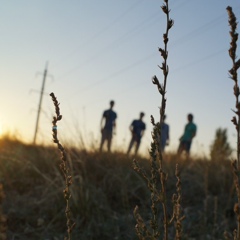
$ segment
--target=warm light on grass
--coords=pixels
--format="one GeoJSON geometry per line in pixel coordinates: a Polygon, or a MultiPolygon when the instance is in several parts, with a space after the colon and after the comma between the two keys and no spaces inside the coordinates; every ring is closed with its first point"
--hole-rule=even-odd
{"type": "Polygon", "coordinates": [[[4,135],[3,134],[3,128],[1,122],[0,123],[0,136],[4,135]]]}
{"type": "Polygon", "coordinates": [[[4,133],[3,124],[1,120],[0,121],[0,136],[4,135],[4,133]]]}

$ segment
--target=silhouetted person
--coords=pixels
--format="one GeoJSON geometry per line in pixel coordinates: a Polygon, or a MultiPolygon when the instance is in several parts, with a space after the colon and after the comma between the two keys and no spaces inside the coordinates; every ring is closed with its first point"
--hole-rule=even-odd
{"type": "Polygon", "coordinates": [[[184,150],[186,153],[188,157],[190,153],[190,151],[192,140],[195,136],[197,131],[197,127],[196,124],[193,123],[193,116],[192,114],[188,114],[187,119],[188,117],[188,122],[185,126],[184,132],[182,136],[181,136],[179,140],[180,140],[179,149],[178,147],[178,152],[179,156],[184,150]]]}
{"type": "Polygon", "coordinates": [[[163,120],[161,127],[161,141],[160,139],[161,149],[163,153],[165,149],[165,148],[169,143],[169,125],[165,123],[166,115],[164,115],[163,120]]]}
{"type": "Polygon", "coordinates": [[[146,128],[146,126],[144,122],[142,120],[145,114],[142,111],[140,114],[140,118],[136,120],[135,121],[134,119],[129,128],[132,134],[132,136],[127,153],[128,154],[129,154],[134,144],[136,145],[135,148],[135,156],[137,153],[140,145],[141,139],[142,137],[146,128]]]}
{"type": "Polygon", "coordinates": [[[107,148],[109,153],[111,149],[111,143],[112,139],[113,131],[116,127],[116,122],[117,114],[112,110],[114,105],[114,100],[110,101],[110,109],[104,111],[102,117],[100,126],[101,130],[102,138],[101,136],[100,151],[101,153],[102,149],[102,148],[105,141],[107,141],[107,148]]]}

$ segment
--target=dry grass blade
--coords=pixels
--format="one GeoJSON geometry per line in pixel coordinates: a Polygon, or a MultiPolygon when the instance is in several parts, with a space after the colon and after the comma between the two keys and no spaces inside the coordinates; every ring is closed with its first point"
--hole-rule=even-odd
{"type": "Polygon", "coordinates": [[[53,104],[54,102],[56,116],[53,117],[52,126],[52,130],[53,142],[56,143],[61,153],[61,158],[60,169],[61,169],[64,176],[65,182],[65,189],[63,190],[64,194],[64,198],[66,202],[66,207],[65,211],[67,222],[67,227],[68,237],[64,238],[67,240],[71,240],[71,234],[73,229],[75,225],[71,218],[71,212],[69,204],[69,201],[71,196],[70,187],[72,183],[72,177],[70,173],[69,172],[69,168],[67,162],[67,157],[66,152],[64,148],[58,139],[57,132],[57,122],[61,120],[62,119],[62,115],[60,115],[60,111],[59,104],[56,97],[55,97],[54,93],[49,94],[52,98],[53,104]]]}
{"type": "Polygon", "coordinates": [[[151,148],[150,152],[151,160],[151,175],[148,176],[135,159],[134,162],[134,170],[140,174],[146,181],[151,195],[151,214],[152,216],[149,224],[144,223],[143,219],[138,212],[138,208],[136,208],[134,212],[137,223],[136,227],[136,231],[139,239],[151,239],[156,240],[161,238],[165,240],[169,240],[169,226],[173,221],[175,224],[175,239],[181,240],[182,234],[182,225],[181,223],[184,218],[181,214],[181,183],[178,168],[176,168],[177,185],[176,183],[177,193],[173,197],[174,210],[172,218],[169,219],[167,188],[166,184],[168,176],[163,167],[163,151],[161,145],[161,131],[164,119],[166,104],[166,92],[167,80],[169,69],[167,62],[168,56],[168,43],[169,39],[168,37],[169,31],[172,27],[174,22],[169,16],[170,11],[168,3],[168,0],[164,0],[164,3],[161,8],[166,16],[166,31],[163,35],[164,48],[159,48],[159,51],[163,59],[162,65],[158,67],[162,70],[164,79],[162,85],[156,75],[152,78],[152,82],[157,88],[161,96],[160,121],[156,123],[153,116],[151,116],[151,122],[153,126],[151,148]],[[163,206],[162,207],[163,216],[160,217],[159,205],[163,206]]]}
{"type": "MultiPolygon", "coordinates": [[[[237,26],[237,19],[230,6],[226,7],[228,13],[229,19],[230,33],[231,39],[229,51],[229,55],[232,61],[232,67],[229,71],[230,77],[234,82],[234,86],[233,89],[236,101],[235,104],[236,110],[235,108],[234,112],[236,116],[233,117],[232,121],[235,126],[237,133],[237,160],[233,161],[232,165],[235,185],[236,190],[237,194],[237,202],[234,207],[234,211],[237,217],[237,229],[234,230],[233,235],[233,239],[240,240],[240,187],[239,183],[240,179],[239,177],[240,173],[239,169],[240,157],[240,111],[239,94],[240,94],[238,82],[238,77],[237,70],[239,69],[240,65],[240,59],[237,60],[237,53],[236,55],[237,47],[238,33],[236,32],[237,26]]],[[[226,239],[228,239],[227,235],[226,234],[226,239]]]]}

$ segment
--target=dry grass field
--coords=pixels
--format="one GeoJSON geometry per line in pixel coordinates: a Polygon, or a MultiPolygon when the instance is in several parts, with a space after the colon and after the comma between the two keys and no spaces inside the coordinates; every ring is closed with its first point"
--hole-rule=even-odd
{"type": "MultiPolygon", "coordinates": [[[[133,170],[132,159],[120,152],[110,154],[106,153],[79,151],[75,149],[67,149],[67,154],[72,172],[73,180],[71,187],[72,198],[70,202],[72,217],[76,224],[72,234],[72,239],[100,240],[115,239],[138,239],[134,228],[136,221],[133,216],[133,210],[137,204],[144,219],[150,219],[149,207],[151,203],[148,189],[144,180],[133,170]]],[[[63,196],[64,180],[59,165],[59,152],[56,148],[27,145],[19,141],[6,138],[0,140],[0,179],[2,186],[1,195],[6,195],[1,201],[2,212],[1,222],[2,239],[16,240],[20,239],[51,240],[63,239],[66,232],[65,205],[63,196]]],[[[167,194],[170,198],[176,190],[175,164],[179,164],[182,186],[182,209],[185,216],[183,223],[183,239],[224,239],[223,234],[225,230],[232,231],[235,227],[236,222],[233,210],[235,191],[230,161],[220,160],[216,162],[208,159],[177,159],[175,155],[166,155],[164,159],[165,171],[169,174],[167,182],[167,194]]],[[[146,171],[150,170],[149,159],[138,158],[139,161],[146,171]]],[[[169,229],[171,238],[171,228],[174,233],[174,225],[169,229]]],[[[171,207],[167,210],[172,213],[171,207]]]]}
{"type": "MultiPolygon", "coordinates": [[[[167,28],[163,36],[164,49],[158,48],[163,60],[161,67],[165,81],[162,85],[154,75],[153,80],[161,96],[160,122],[155,122],[152,116],[151,121],[153,126],[151,147],[149,158],[138,157],[134,159],[121,152],[107,153],[95,151],[87,151],[69,147],[64,149],[57,139],[57,121],[61,120],[59,104],[51,93],[57,115],[53,119],[53,140],[58,147],[30,145],[9,137],[1,137],[0,145],[0,239],[17,240],[58,240],[62,239],[71,240],[153,240],[160,239],[167,240],[171,239],[182,240],[201,240],[240,239],[240,202],[239,167],[236,163],[234,172],[230,160],[220,156],[216,159],[182,158],[174,154],[164,154],[159,146],[159,140],[161,136],[161,125],[165,111],[166,103],[166,87],[169,68],[167,64],[168,52],[167,46],[168,40],[168,33],[174,22],[169,16],[168,0],[164,0],[162,10],[166,14],[167,28]],[[66,236],[72,222],[76,224],[72,232],[66,236]],[[134,210],[137,205],[140,212],[134,215],[134,210]],[[229,233],[229,237],[223,235],[225,231],[229,233]],[[235,235],[231,235],[236,228],[235,235]],[[137,223],[137,231],[134,230],[137,223]]],[[[237,24],[235,17],[230,6],[228,9],[231,40],[229,54],[233,61],[233,67],[229,72],[234,83],[234,94],[236,98],[236,115],[232,120],[237,130],[238,138],[238,165],[240,153],[240,117],[239,90],[237,76],[237,71],[240,66],[240,60],[236,61],[236,43],[239,35],[235,32],[237,24]]]]}

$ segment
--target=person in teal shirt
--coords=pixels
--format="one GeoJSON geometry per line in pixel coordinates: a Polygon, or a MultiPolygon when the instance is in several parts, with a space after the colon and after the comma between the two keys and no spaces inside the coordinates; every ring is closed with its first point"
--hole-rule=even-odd
{"type": "Polygon", "coordinates": [[[197,128],[196,124],[193,123],[193,116],[192,114],[188,114],[187,119],[188,117],[188,122],[185,126],[184,132],[182,136],[180,137],[180,141],[178,149],[178,153],[180,156],[182,152],[185,151],[188,157],[190,153],[191,143],[192,143],[192,139],[196,136],[197,128]]]}

